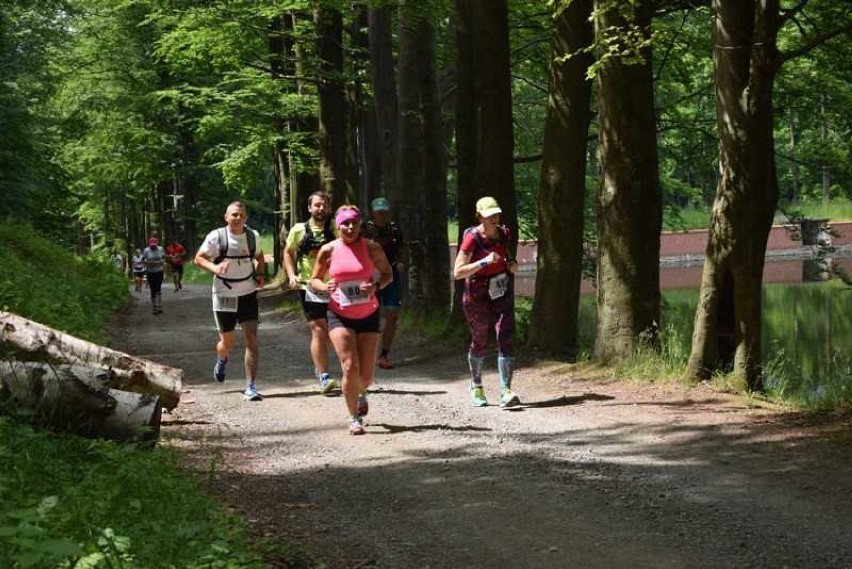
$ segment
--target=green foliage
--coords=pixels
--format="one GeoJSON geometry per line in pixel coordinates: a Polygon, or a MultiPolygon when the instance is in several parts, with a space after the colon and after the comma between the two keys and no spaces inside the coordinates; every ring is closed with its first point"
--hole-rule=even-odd
{"type": "MultiPolygon", "coordinates": [[[[260,554],[249,550],[251,539],[243,521],[226,513],[202,492],[198,481],[182,472],[178,452],[167,448],[143,450],[133,446],[37,431],[28,426],[20,417],[0,417],[0,567],[131,568],[260,568],[269,566],[260,554]]],[[[307,566],[307,558],[295,548],[262,546],[279,561],[291,567],[307,566]]]]}
{"type": "Polygon", "coordinates": [[[811,200],[811,199],[802,200],[791,207],[786,207],[779,212],[775,219],[776,223],[787,223],[790,219],[799,220],[802,218],[821,219],[823,218],[828,219],[832,222],[852,220],[852,200],[840,198],[832,200],[828,202],[824,202],[820,199],[811,200]]]}
{"type": "Polygon", "coordinates": [[[0,309],[10,311],[47,325],[87,339],[98,339],[104,322],[127,297],[127,280],[109,262],[106,255],[80,258],[74,256],[51,241],[40,236],[31,228],[7,220],[0,228],[0,239],[5,245],[0,251],[0,263],[5,269],[0,281],[0,309]]]}

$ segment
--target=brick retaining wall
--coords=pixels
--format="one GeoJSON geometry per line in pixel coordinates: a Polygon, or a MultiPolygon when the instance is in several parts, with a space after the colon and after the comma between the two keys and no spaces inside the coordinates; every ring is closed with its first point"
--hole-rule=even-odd
{"type": "MultiPolygon", "coordinates": [[[[691,230],[682,232],[663,232],[661,236],[660,257],[703,256],[706,249],[708,230],[691,230]]],[[[795,234],[788,226],[778,225],[771,228],[767,244],[767,251],[788,251],[797,250],[803,247],[801,240],[794,239],[795,234]]],[[[832,237],[833,246],[852,246],[852,222],[829,223],[832,230],[838,234],[832,237]]],[[[520,265],[536,265],[536,250],[535,241],[521,241],[518,247],[517,258],[520,265]]],[[[451,263],[455,261],[456,250],[455,245],[451,245],[451,263]]]]}

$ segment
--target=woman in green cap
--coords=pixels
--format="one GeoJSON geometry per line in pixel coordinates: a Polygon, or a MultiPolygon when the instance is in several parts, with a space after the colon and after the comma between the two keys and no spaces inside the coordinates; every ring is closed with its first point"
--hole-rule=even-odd
{"type": "Polygon", "coordinates": [[[487,406],[487,400],[482,383],[482,372],[490,325],[494,325],[498,347],[498,370],[501,390],[500,405],[505,408],[521,405],[519,398],[511,389],[514,361],[512,350],[514,326],[514,297],[512,276],[518,267],[516,261],[509,257],[508,246],[510,234],[509,229],[500,223],[501,208],[493,197],[483,197],[476,202],[476,214],[480,223],[465,230],[454,266],[454,279],[465,279],[465,288],[462,300],[462,307],[471,332],[468,360],[471,376],[471,394],[473,405],[479,407],[487,406]]]}

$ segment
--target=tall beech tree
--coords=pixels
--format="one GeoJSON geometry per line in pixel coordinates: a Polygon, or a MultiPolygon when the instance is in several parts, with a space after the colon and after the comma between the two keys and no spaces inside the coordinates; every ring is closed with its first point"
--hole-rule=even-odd
{"type": "Polygon", "coordinates": [[[783,12],[779,0],[713,0],[713,24],[717,125],[719,133],[719,179],[714,204],[698,305],[696,311],[691,353],[686,372],[688,379],[708,378],[715,370],[731,365],[734,373],[752,390],[762,390],[761,328],[762,280],[766,245],[778,199],[778,185],[775,162],[773,120],[773,87],[777,73],[785,61],[804,54],[825,42],[852,30],[847,11],[836,3],[802,0],[783,12]],[[794,24],[804,35],[784,53],[778,49],[779,30],[787,23],[794,24]],[[803,13],[810,6],[812,13],[803,13]]]}
{"type": "Polygon", "coordinates": [[[372,85],[378,141],[377,145],[380,158],[380,188],[370,188],[371,193],[380,189],[394,203],[398,203],[402,195],[397,182],[398,170],[398,103],[397,99],[395,65],[393,55],[392,10],[390,5],[385,4],[368,10],[368,25],[370,64],[370,77],[372,85]]]}
{"type": "Polygon", "coordinates": [[[318,121],[317,137],[319,152],[319,171],[322,188],[331,196],[333,206],[355,202],[355,195],[347,195],[346,176],[346,145],[345,98],[343,82],[344,63],[343,38],[343,19],[340,11],[334,8],[320,5],[313,10],[317,31],[317,46],[316,53],[319,79],[318,96],[318,121]]]}
{"type": "Polygon", "coordinates": [[[658,173],[650,35],[652,4],[651,0],[639,0],[628,4],[602,0],[594,0],[596,43],[599,47],[599,62],[597,66],[599,150],[600,167],[596,203],[597,233],[597,309],[598,317],[595,356],[603,360],[629,357],[642,342],[656,343],[660,311],[659,257],[662,210],[658,173]]]}
{"type": "Polygon", "coordinates": [[[513,131],[511,73],[509,45],[508,12],[506,0],[456,0],[458,55],[458,92],[457,123],[459,182],[459,231],[475,222],[474,203],[479,196],[490,195],[497,199],[503,211],[501,221],[514,229],[510,250],[514,251],[517,241],[517,210],[513,172],[514,135],[513,131]]]}
{"type": "Polygon", "coordinates": [[[398,179],[401,187],[407,189],[398,199],[397,217],[406,229],[409,251],[409,298],[412,305],[435,310],[446,310],[449,298],[449,261],[446,214],[446,163],[436,62],[436,34],[433,21],[435,2],[409,1],[400,3],[399,20],[399,168],[398,179]]]}
{"type": "Polygon", "coordinates": [[[571,359],[576,355],[578,336],[578,313],[582,264],[585,184],[588,131],[591,118],[591,83],[586,77],[593,58],[589,49],[593,42],[594,32],[591,22],[592,0],[575,0],[557,9],[554,20],[552,56],[549,84],[548,111],[545,125],[538,202],[538,248],[536,286],[528,344],[543,354],[571,359]]]}

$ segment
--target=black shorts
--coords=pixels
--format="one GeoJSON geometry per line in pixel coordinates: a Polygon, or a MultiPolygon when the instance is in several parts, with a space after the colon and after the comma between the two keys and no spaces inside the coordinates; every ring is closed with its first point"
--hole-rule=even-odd
{"type": "Polygon", "coordinates": [[[182,264],[171,264],[171,267],[174,274],[184,275],[184,265],[182,264]]]}
{"type": "Polygon", "coordinates": [[[229,332],[234,331],[238,322],[242,324],[246,322],[259,320],[259,312],[257,296],[257,291],[237,298],[237,312],[232,312],[214,311],[214,317],[217,327],[220,332],[229,332]]]}
{"type": "Polygon", "coordinates": [[[136,278],[142,278],[146,276],[146,271],[144,270],[134,270],[132,275],[136,278]]]}
{"type": "Polygon", "coordinates": [[[346,318],[335,313],[329,308],[327,312],[328,326],[329,331],[339,328],[344,328],[352,330],[356,333],[378,333],[380,330],[381,316],[381,310],[378,308],[371,314],[365,318],[357,319],[346,318]]]}
{"type": "Polygon", "coordinates": [[[306,292],[303,290],[299,290],[299,294],[301,301],[303,312],[308,321],[312,321],[320,319],[326,319],[327,317],[328,303],[311,302],[306,300],[306,292]]]}

